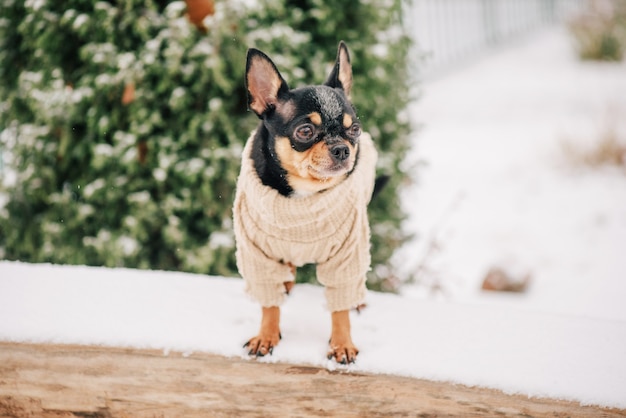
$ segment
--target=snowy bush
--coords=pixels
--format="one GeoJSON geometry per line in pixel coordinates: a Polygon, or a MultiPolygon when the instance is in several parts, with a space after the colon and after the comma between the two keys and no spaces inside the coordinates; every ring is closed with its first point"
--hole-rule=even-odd
{"type": "MultiPolygon", "coordinates": [[[[389,186],[371,207],[374,272],[393,274],[388,263],[392,252],[407,239],[399,227],[404,215],[399,206],[398,188],[404,176],[398,169],[407,148],[408,122],[401,116],[408,99],[406,65],[409,43],[401,28],[401,0],[341,1],[330,4],[297,1],[227,2],[204,0],[210,12],[202,21],[189,22],[185,3],[150,0],[97,1],[9,0],[0,4],[0,138],[12,157],[7,170],[17,173],[15,181],[4,183],[2,192],[8,200],[0,214],[0,252],[7,258],[28,261],[176,270],[225,275],[236,275],[231,218],[231,207],[242,147],[258,120],[247,110],[243,77],[246,50],[250,45],[266,51],[275,61],[292,87],[325,79],[334,60],[339,39],[348,42],[354,63],[354,100],[363,123],[376,140],[382,157],[380,171],[393,176],[389,186]]],[[[370,282],[376,288],[385,278],[371,273],[370,282]]]]}

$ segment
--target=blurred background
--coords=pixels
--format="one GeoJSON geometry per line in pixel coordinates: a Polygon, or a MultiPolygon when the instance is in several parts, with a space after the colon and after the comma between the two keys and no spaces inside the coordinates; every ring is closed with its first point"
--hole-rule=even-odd
{"type": "MultiPolygon", "coordinates": [[[[542,30],[549,26],[561,24],[580,17],[587,8],[608,7],[586,0],[413,0],[408,8],[410,19],[406,26],[425,58],[416,70],[424,77],[440,74],[447,70],[457,69],[469,61],[485,54],[489,49],[504,45],[542,30]]],[[[594,36],[603,36],[601,32],[594,36]]],[[[611,30],[604,27],[605,32],[611,30]]]]}
{"type": "MultiPolygon", "coordinates": [[[[420,102],[425,83],[467,70],[470,64],[496,50],[503,51],[549,28],[563,27],[573,52],[582,60],[621,62],[626,45],[626,10],[625,1],[543,0],[376,0],[323,2],[318,0],[232,1],[208,0],[167,1],[5,0],[0,7],[0,258],[10,260],[181,271],[236,277],[231,210],[243,143],[259,121],[247,110],[243,76],[247,47],[259,48],[270,55],[291,87],[323,82],[330,70],[339,40],[346,41],[352,55],[355,105],[365,129],[371,133],[380,151],[379,172],[391,175],[391,182],[371,206],[373,268],[368,281],[370,288],[397,292],[405,283],[424,283],[429,289],[446,287],[438,282],[424,281],[424,263],[416,264],[416,252],[398,251],[416,241],[425,245],[427,261],[435,246],[421,227],[406,222],[414,212],[419,218],[420,204],[404,191],[420,183],[420,168],[429,157],[408,158],[428,120],[414,117],[413,105],[420,102]]],[[[299,280],[310,280],[313,271],[305,269],[299,280]]]]}

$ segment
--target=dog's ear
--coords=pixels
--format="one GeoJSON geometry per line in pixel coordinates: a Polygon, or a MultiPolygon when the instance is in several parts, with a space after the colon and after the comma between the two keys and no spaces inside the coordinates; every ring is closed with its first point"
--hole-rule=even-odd
{"type": "Polygon", "coordinates": [[[343,41],[340,41],[337,54],[336,62],[332,71],[325,84],[326,85],[335,88],[341,88],[349,99],[350,97],[352,86],[352,71],[348,49],[346,45],[343,41]]]}
{"type": "Polygon", "coordinates": [[[287,93],[289,88],[274,64],[269,57],[262,52],[254,48],[250,48],[247,53],[246,74],[246,86],[248,94],[248,106],[252,110],[261,118],[266,112],[275,110],[278,105],[279,97],[287,93]]]}

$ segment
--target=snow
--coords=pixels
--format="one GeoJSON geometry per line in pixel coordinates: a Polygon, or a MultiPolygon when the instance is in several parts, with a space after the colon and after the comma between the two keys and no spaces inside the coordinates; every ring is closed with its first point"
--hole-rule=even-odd
{"type": "MultiPolygon", "coordinates": [[[[325,359],[326,343],[330,334],[330,320],[323,301],[323,288],[298,284],[282,308],[282,340],[272,356],[255,361],[303,363],[360,372],[386,373],[489,387],[533,397],[551,397],[626,409],[626,234],[626,176],[623,169],[574,164],[563,151],[563,140],[587,147],[609,123],[618,132],[626,132],[626,65],[577,62],[565,31],[554,29],[484,58],[461,70],[423,84],[424,95],[410,112],[413,121],[424,124],[409,160],[419,162],[418,182],[405,191],[404,200],[411,214],[405,228],[416,233],[416,239],[395,260],[406,273],[423,271],[415,284],[405,285],[400,295],[369,293],[366,310],[352,315],[353,337],[361,351],[356,364],[344,367],[325,359]],[[531,273],[530,289],[521,294],[485,293],[478,290],[483,276],[491,266],[501,266],[516,275],[531,273]],[[437,281],[444,289],[433,298],[429,285],[437,281]],[[429,252],[434,241],[439,249],[429,252]]],[[[13,341],[94,344],[162,349],[165,355],[198,351],[247,358],[242,344],[258,331],[260,307],[245,296],[242,280],[171,272],[53,265],[0,261],[0,340],[13,341]]]]}
{"type": "MultiPolygon", "coordinates": [[[[420,280],[427,283],[439,280],[450,297],[456,300],[484,304],[506,303],[520,308],[597,318],[626,320],[626,193],[626,168],[607,167],[591,168],[572,161],[564,150],[564,143],[585,150],[612,128],[626,145],[626,64],[582,63],[576,59],[566,34],[560,30],[547,32],[515,48],[503,51],[461,72],[426,84],[424,96],[412,112],[425,127],[417,136],[414,158],[426,161],[418,173],[419,183],[406,193],[414,214],[406,226],[419,234],[417,242],[399,257],[415,260],[404,267],[415,272],[419,263],[430,272],[420,280]],[[503,266],[507,269],[531,274],[530,293],[519,297],[506,297],[479,294],[480,282],[491,266],[503,266]],[[426,256],[433,240],[442,249],[426,256]]],[[[423,296],[425,285],[405,288],[405,295],[423,296]]]]}
{"type": "MultiPolygon", "coordinates": [[[[623,321],[596,320],[543,313],[531,313],[505,307],[482,307],[426,300],[416,303],[410,299],[394,295],[370,293],[368,309],[352,316],[353,336],[361,350],[357,363],[346,370],[394,374],[497,388],[530,396],[547,396],[609,406],[626,407],[626,327],[623,321]]],[[[260,308],[245,296],[242,280],[179,273],[19,263],[0,261],[0,340],[38,342],[93,344],[164,349],[164,356],[174,349],[188,355],[196,350],[229,356],[246,356],[242,344],[258,330],[260,308]]],[[[325,358],[327,340],[330,334],[330,319],[323,305],[322,287],[299,284],[283,306],[281,330],[283,339],[272,355],[261,361],[303,363],[332,368],[340,367],[325,358]]]]}

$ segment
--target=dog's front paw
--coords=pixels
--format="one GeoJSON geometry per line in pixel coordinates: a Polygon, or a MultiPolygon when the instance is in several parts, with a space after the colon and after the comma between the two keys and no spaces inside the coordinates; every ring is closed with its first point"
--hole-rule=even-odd
{"type": "Polygon", "coordinates": [[[359,352],[355,345],[352,343],[351,339],[343,340],[336,340],[336,341],[331,338],[329,345],[329,350],[326,357],[330,360],[334,358],[337,363],[342,364],[354,363],[359,352]]]}
{"type": "Polygon", "coordinates": [[[247,341],[243,347],[249,349],[248,355],[253,356],[262,357],[268,354],[272,354],[274,348],[278,343],[282,337],[279,331],[274,332],[263,332],[247,341]]]}

